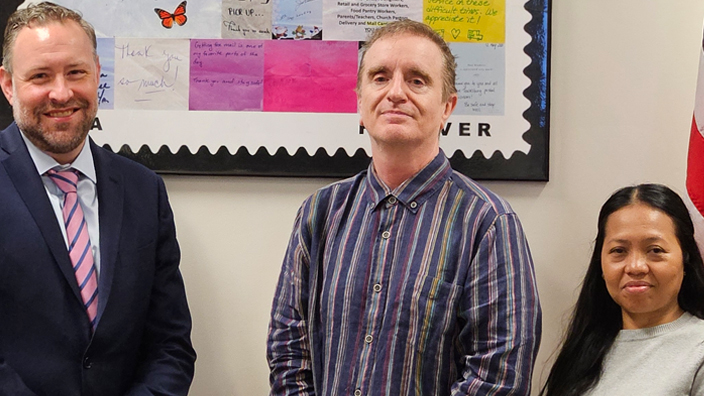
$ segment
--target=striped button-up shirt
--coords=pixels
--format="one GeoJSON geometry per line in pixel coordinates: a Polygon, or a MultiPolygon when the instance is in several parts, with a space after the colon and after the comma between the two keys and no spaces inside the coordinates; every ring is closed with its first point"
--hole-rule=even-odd
{"type": "Polygon", "coordinates": [[[354,177],[320,189],[304,202],[298,213],[281,272],[273,304],[267,352],[270,369],[271,395],[373,395],[530,395],[531,374],[540,339],[541,316],[531,255],[519,220],[506,201],[451,168],[442,152],[424,169],[392,191],[374,173],[373,166],[354,177]]]}

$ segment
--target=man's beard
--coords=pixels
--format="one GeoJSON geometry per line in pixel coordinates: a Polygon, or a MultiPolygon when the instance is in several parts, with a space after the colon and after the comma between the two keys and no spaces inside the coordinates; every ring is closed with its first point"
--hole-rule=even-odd
{"type": "Polygon", "coordinates": [[[13,107],[13,115],[18,126],[25,135],[36,147],[45,152],[59,154],[69,153],[79,147],[85,139],[93,124],[97,111],[97,100],[93,108],[86,99],[73,99],[63,104],[53,105],[48,103],[38,106],[31,111],[21,104],[13,107]],[[85,115],[75,126],[68,122],[55,124],[48,130],[42,123],[43,114],[56,109],[76,107],[85,115]]]}

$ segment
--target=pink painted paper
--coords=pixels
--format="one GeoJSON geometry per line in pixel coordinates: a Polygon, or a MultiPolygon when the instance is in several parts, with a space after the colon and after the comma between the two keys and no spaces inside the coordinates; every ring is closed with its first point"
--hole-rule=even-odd
{"type": "Polygon", "coordinates": [[[308,112],[331,113],[354,113],[358,110],[355,92],[358,52],[358,42],[304,40],[296,41],[283,40],[285,41],[266,41],[264,45],[265,60],[264,65],[264,91],[263,110],[270,112],[308,112]]]}
{"type": "Polygon", "coordinates": [[[262,111],[263,86],[264,42],[260,40],[229,40],[207,39],[191,39],[189,110],[249,110],[262,111]]]}

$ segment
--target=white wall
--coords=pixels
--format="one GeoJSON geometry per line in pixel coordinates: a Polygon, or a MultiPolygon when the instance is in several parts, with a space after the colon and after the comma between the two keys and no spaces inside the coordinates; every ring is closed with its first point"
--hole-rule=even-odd
{"type": "MultiPolygon", "coordinates": [[[[599,207],[612,191],[622,186],[643,181],[661,182],[683,191],[687,149],[704,16],[704,3],[700,0],[553,0],[550,150],[550,182],[544,183],[491,182],[485,184],[509,200],[520,215],[533,252],[543,310],[543,340],[536,368],[534,387],[542,383],[550,367],[549,360],[557,345],[588,261],[599,207]]],[[[268,390],[268,371],[265,359],[265,342],[270,306],[283,254],[297,207],[306,196],[331,180],[267,178],[166,176],[183,252],[182,267],[194,320],[193,339],[199,356],[191,395],[265,395],[268,390]]]]}

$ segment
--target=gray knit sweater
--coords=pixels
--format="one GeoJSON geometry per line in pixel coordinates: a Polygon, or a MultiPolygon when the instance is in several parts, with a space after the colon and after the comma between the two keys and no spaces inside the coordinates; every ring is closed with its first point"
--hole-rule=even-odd
{"type": "Polygon", "coordinates": [[[602,375],[597,385],[586,396],[630,396],[667,396],[704,395],[704,321],[686,312],[673,322],[650,328],[620,331],[605,359],[602,375]]]}

